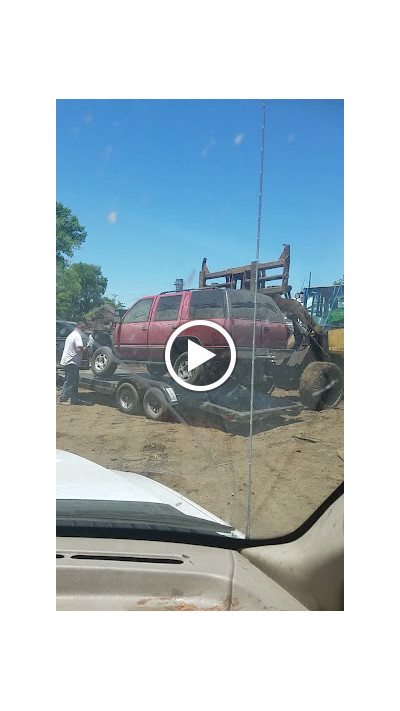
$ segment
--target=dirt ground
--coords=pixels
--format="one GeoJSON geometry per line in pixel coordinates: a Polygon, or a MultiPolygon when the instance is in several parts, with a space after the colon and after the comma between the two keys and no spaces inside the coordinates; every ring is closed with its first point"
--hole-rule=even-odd
{"type": "MultiPolygon", "coordinates": [[[[92,406],[64,406],[57,403],[57,448],[75,453],[111,469],[139,473],[166,485],[186,496],[245,533],[248,501],[249,437],[226,432],[211,422],[180,423],[150,421],[143,416],[129,416],[120,412],[110,397],[80,389],[82,397],[92,406]]],[[[268,537],[288,533],[299,526],[343,480],[343,400],[337,408],[317,413],[305,409],[297,417],[277,419],[266,424],[253,437],[252,491],[251,502],[251,537],[268,537]]],[[[298,400],[297,393],[275,390],[274,395],[298,400]]]]}

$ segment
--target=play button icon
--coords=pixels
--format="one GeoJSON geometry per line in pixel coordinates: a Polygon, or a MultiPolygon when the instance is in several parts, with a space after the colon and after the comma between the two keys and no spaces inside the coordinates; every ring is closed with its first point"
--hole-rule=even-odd
{"type": "Polygon", "coordinates": [[[207,391],[215,389],[224,383],[230,376],[235,368],[236,360],[236,352],[235,345],[231,336],[222,326],[211,321],[198,319],[186,323],[176,329],[167,342],[165,349],[165,364],[170,375],[177,384],[192,391],[207,391]],[[218,356],[220,364],[229,364],[222,376],[214,382],[203,385],[195,385],[188,376],[193,371],[200,368],[209,361],[218,356]],[[199,344],[196,340],[202,341],[207,347],[199,344]],[[180,341],[175,344],[177,337],[180,341]],[[218,336],[214,333],[212,331],[218,332],[218,336]]]}
{"type": "Polygon", "coordinates": [[[188,372],[196,368],[213,358],[215,358],[215,354],[204,348],[205,347],[200,346],[189,338],[188,341],[188,372]]]}

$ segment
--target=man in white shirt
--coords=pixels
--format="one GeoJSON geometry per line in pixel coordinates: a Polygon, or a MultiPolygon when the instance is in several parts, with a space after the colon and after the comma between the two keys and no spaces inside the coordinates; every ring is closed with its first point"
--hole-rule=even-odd
{"type": "Polygon", "coordinates": [[[63,404],[69,404],[68,401],[71,397],[71,404],[75,405],[79,404],[78,388],[79,382],[79,367],[82,360],[84,349],[83,341],[82,337],[86,330],[86,324],[80,321],[76,325],[75,329],[67,336],[60,364],[65,367],[65,381],[60,395],[59,402],[63,404]]]}

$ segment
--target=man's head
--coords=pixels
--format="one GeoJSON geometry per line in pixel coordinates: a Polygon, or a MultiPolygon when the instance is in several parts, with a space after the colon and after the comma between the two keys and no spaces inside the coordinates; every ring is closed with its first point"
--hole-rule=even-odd
{"type": "Polygon", "coordinates": [[[80,321],[76,323],[76,328],[83,332],[87,331],[86,330],[86,324],[82,321],[80,321]]]}

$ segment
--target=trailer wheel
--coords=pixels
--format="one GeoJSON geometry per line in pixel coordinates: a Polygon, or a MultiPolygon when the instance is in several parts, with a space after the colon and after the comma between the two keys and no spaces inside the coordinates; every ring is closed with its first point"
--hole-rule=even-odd
{"type": "Polygon", "coordinates": [[[112,375],[115,371],[118,365],[118,364],[115,360],[113,352],[111,348],[107,346],[100,346],[94,353],[91,359],[91,368],[94,375],[101,376],[112,375]]]}
{"type": "Polygon", "coordinates": [[[139,395],[135,387],[129,383],[122,383],[118,388],[116,394],[116,399],[119,410],[124,413],[135,415],[140,413],[141,408],[139,395]]]}
{"type": "Polygon", "coordinates": [[[149,388],[146,392],[143,399],[143,409],[146,416],[148,419],[159,421],[168,419],[169,412],[170,408],[168,404],[167,400],[162,391],[157,388],[149,388]]]}
{"type": "Polygon", "coordinates": [[[300,378],[299,391],[300,400],[307,408],[316,411],[335,407],[339,402],[342,396],[343,390],[343,376],[338,366],[331,362],[318,362],[311,362],[304,370],[300,378]]]}
{"type": "Polygon", "coordinates": [[[146,367],[149,374],[155,377],[162,377],[166,374],[167,370],[164,364],[146,363],[146,367]]]}

